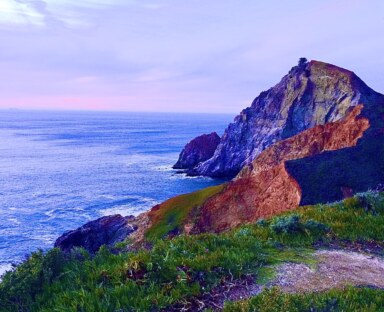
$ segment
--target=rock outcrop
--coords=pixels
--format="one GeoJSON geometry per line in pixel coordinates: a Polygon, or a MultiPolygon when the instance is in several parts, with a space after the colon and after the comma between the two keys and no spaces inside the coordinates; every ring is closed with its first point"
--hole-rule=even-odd
{"type": "Polygon", "coordinates": [[[131,223],[136,219],[132,216],[124,217],[117,215],[106,216],[87,223],[78,229],[66,232],[56,240],[54,246],[59,248],[64,251],[68,251],[75,247],[81,247],[94,254],[103,245],[113,246],[113,245],[126,239],[128,235],[136,231],[137,226],[131,223]]]}
{"type": "Polygon", "coordinates": [[[310,128],[339,120],[346,116],[349,108],[363,102],[362,99],[368,95],[374,93],[367,85],[352,72],[332,65],[316,61],[311,62],[294,67],[277,85],[267,91],[261,93],[253,102],[251,106],[243,110],[227,128],[221,139],[219,144],[211,158],[199,164],[189,171],[189,175],[201,175],[215,177],[234,177],[245,165],[249,164],[264,150],[269,146],[279,141],[290,137],[310,128]]]}
{"type": "MultiPolygon", "coordinates": [[[[364,105],[359,105],[350,110],[346,117],[339,121],[317,126],[273,145],[265,150],[250,164],[243,169],[233,181],[229,183],[221,193],[208,200],[200,209],[200,217],[195,224],[194,232],[203,232],[210,231],[219,232],[246,223],[253,222],[260,218],[272,216],[295,208],[303,203],[303,195],[308,197],[307,188],[289,169],[290,160],[304,159],[318,155],[343,150],[347,155],[357,149],[356,145],[370,126],[370,119],[361,116],[364,105]]],[[[306,203],[311,204],[340,199],[343,197],[343,188],[350,186],[353,181],[359,179],[359,175],[346,179],[335,185],[333,181],[334,170],[342,170],[342,166],[329,171],[323,175],[323,181],[317,185],[308,182],[314,196],[323,187],[329,191],[320,199],[306,203]],[[338,198],[329,197],[336,193],[338,198]]],[[[353,191],[365,190],[376,185],[380,181],[375,181],[371,184],[367,184],[353,191]]],[[[309,168],[304,175],[312,177],[318,175],[309,168]]],[[[360,176],[364,175],[365,167],[360,165],[360,176]]],[[[335,158],[340,157],[335,154],[335,158]]]]}
{"type": "MultiPolygon", "coordinates": [[[[313,96],[307,98],[309,104],[302,98],[294,100],[290,109],[289,118],[285,120],[280,139],[264,149],[256,158],[246,164],[233,180],[223,186],[221,191],[208,198],[200,205],[193,208],[187,218],[183,221],[185,233],[219,232],[293,209],[300,205],[323,203],[336,201],[348,196],[374,188],[384,182],[384,96],[367,87],[357,76],[350,72],[331,65],[318,62],[312,62],[306,65],[305,70],[311,71],[304,76],[313,80],[305,82],[312,85],[310,94],[316,94],[316,99],[327,97],[323,102],[314,100],[313,96]],[[321,95],[314,85],[313,74],[318,82],[327,81],[322,88],[326,95],[321,95]],[[301,114],[295,115],[295,110],[301,114]]],[[[247,117],[242,122],[244,132],[242,138],[249,136],[246,131],[247,117]]],[[[240,138],[237,145],[233,147],[242,152],[243,142],[240,138]]],[[[296,69],[294,74],[299,75],[304,69],[296,69]]],[[[270,116],[269,123],[272,127],[274,117],[270,116]]],[[[279,88],[289,89],[289,86],[280,85],[279,88]]]]}
{"type": "Polygon", "coordinates": [[[180,154],[177,163],[172,167],[175,169],[192,169],[200,163],[210,159],[213,155],[217,147],[220,142],[220,138],[216,132],[213,132],[209,134],[204,134],[190,141],[184,148],[180,154]]]}

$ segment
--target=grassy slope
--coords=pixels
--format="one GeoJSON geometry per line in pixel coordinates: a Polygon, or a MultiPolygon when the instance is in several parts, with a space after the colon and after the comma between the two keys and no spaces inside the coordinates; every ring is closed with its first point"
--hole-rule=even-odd
{"type": "Polygon", "coordinates": [[[210,187],[194,192],[174,197],[159,205],[157,209],[153,209],[150,213],[150,216],[152,224],[146,233],[146,239],[151,240],[164,237],[170,233],[177,234],[182,231],[182,227],[194,209],[200,206],[210,197],[218,193],[224,188],[225,184],[210,187]]]}
{"type": "MultiPolygon", "coordinates": [[[[266,267],[284,261],[302,261],[302,257],[310,254],[313,244],[320,241],[325,242],[334,240],[363,241],[376,241],[382,244],[384,239],[384,194],[368,192],[363,196],[364,200],[355,198],[332,204],[302,207],[292,212],[221,234],[206,234],[194,236],[179,236],[172,239],[153,239],[154,246],[151,251],[142,250],[136,253],[112,253],[103,247],[96,256],[92,257],[82,250],[73,251],[69,256],[54,248],[46,254],[39,252],[34,254],[14,271],[6,274],[0,286],[0,311],[117,311],[155,311],[168,307],[188,298],[199,295],[224,281],[250,274],[259,280],[264,279],[271,274],[266,267]],[[364,201],[373,205],[369,211],[360,207],[364,201]]],[[[378,290],[353,288],[343,291],[332,291],[324,294],[292,295],[282,294],[275,290],[266,291],[260,295],[250,300],[227,305],[227,311],[280,311],[279,307],[285,305],[287,311],[316,311],[326,308],[330,311],[336,306],[348,311],[355,307],[362,311],[382,311],[384,307],[384,291],[378,290]]],[[[159,231],[161,236],[165,232],[159,231]]]]}

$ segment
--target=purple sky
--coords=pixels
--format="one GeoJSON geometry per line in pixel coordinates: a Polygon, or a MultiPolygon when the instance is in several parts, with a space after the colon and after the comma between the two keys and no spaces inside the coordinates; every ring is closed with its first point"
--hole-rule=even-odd
{"type": "Polygon", "coordinates": [[[302,56],[332,63],[352,70],[377,91],[384,93],[384,0],[364,0],[282,1],[172,0],[0,0],[0,68],[2,77],[0,87],[0,108],[124,110],[131,111],[227,112],[236,113],[250,104],[254,97],[278,82],[302,56]]]}

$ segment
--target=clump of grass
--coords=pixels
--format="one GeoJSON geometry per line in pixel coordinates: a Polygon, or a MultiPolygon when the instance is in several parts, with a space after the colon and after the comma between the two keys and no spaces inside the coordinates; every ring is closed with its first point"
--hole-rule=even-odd
{"type": "Polygon", "coordinates": [[[365,193],[361,193],[354,197],[348,198],[342,201],[331,204],[321,204],[313,206],[306,206],[298,208],[295,212],[301,216],[302,220],[306,221],[311,219],[330,227],[330,233],[325,238],[352,241],[375,241],[379,243],[384,241],[384,193],[375,192],[374,196],[371,191],[365,193]],[[370,211],[363,207],[362,200],[370,201],[371,205],[370,211]]]}

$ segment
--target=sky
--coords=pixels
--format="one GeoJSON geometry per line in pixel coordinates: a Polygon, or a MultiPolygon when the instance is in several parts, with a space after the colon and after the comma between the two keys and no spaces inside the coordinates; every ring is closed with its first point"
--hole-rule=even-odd
{"type": "Polygon", "coordinates": [[[384,93],[384,0],[314,0],[266,1],[244,0],[240,1],[216,0],[0,0],[0,109],[45,109],[186,112],[221,113],[236,113],[248,106],[259,93],[275,85],[301,57],[328,62],[352,70],[370,86],[377,91],[384,93]]]}

